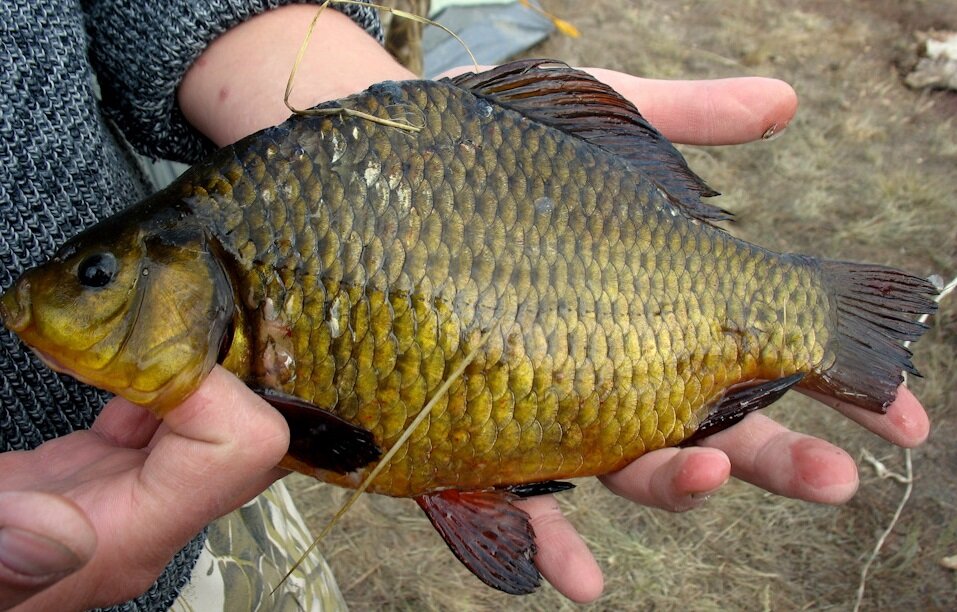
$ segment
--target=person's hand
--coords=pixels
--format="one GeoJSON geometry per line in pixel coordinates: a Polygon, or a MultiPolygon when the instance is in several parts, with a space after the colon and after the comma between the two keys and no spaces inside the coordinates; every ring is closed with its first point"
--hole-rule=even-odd
{"type": "Polygon", "coordinates": [[[51,610],[83,609],[125,601],[144,592],[181,548],[210,522],[248,501],[287,472],[275,468],[288,447],[289,431],[282,417],[236,378],[217,366],[195,394],[159,422],[144,409],[117,398],[108,403],[90,431],[79,431],[43,444],[34,450],[0,454],[0,610],[23,603],[25,608],[51,610]]]}
{"type": "MultiPolygon", "coordinates": [[[[858,478],[855,462],[845,451],[820,439],[794,432],[757,412],[745,418],[740,424],[704,439],[696,447],[663,449],[644,455],[619,472],[602,477],[602,482],[616,494],[640,504],[677,512],[693,508],[734,476],[780,495],[819,503],[838,504],[846,502],[857,490],[858,478]]],[[[607,70],[588,70],[631,100],[655,127],[674,142],[693,144],[733,144],[752,141],[783,130],[793,118],[798,102],[790,85],[773,79],[747,78],[706,81],[659,81],[643,79],[607,70]]],[[[553,496],[541,496],[519,502],[532,518],[538,550],[535,561],[542,574],[556,589],[574,601],[587,602],[599,597],[603,586],[602,574],[586,545],[562,514],[553,496]]],[[[915,397],[902,386],[895,401],[884,416],[851,406],[827,402],[853,420],[891,442],[908,448],[919,444],[928,436],[928,417],[915,397]]]]}

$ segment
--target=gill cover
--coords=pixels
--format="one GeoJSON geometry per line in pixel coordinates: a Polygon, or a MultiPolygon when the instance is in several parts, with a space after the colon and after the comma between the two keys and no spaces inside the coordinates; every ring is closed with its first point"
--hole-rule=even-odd
{"type": "Polygon", "coordinates": [[[0,311],[5,323],[51,367],[114,393],[161,415],[195,390],[214,365],[233,313],[232,287],[206,234],[190,217],[168,212],[150,216],[150,205],[133,208],[84,232],[66,244],[52,261],[28,271],[0,299],[0,311]]]}

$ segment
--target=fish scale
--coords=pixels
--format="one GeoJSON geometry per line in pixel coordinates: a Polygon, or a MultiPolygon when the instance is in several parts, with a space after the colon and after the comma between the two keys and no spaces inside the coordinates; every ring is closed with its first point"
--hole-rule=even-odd
{"type": "Polygon", "coordinates": [[[689,169],[681,156],[625,99],[583,72],[542,60],[525,60],[449,80],[384,83],[243,139],[196,165],[165,190],[80,234],[61,248],[50,262],[27,272],[0,299],[0,318],[51,366],[164,414],[191,394],[218,361],[278,409],[290,426],[290,448],[281,466],[356,488],[375,466],[383,468],[368,490],[415,499],[461,561],[487,584],[510,593],[529,593],[538,585],[533,528],[515,498],[567,489],[558,479],[609,473],[651,449],[693,443],[772,403],[793,386],[880,413],[894,400],[904,371],[916,373],[906,346],[926,329],[917,319],[935,310],[932,284],[892,268],[779,254],[736,239],[715,225],[730,214],[701,201],[717,194],[689,169]],[[387,126],[351,111],[415,124],[413,132],[387,126]],[[431,399],[435,406],[402,442],[398,442],[431,399]],[[381,466],[384,451],[398,444],[395,455],[381,466]]]}
{"type": "Polygon", "coordinates": [[[423,129],[413,134],[352,116],[301,118],[246,146],[227,150],[239,167],[217,158],[191,172],[179,185],[210,228],[231,228],[239,215],[244,226],[215,236],[245,272],[240,293],[249,312],[261,311],[267,299],[278,309],[277,326],[289,331],[290,372],[281,374],[279,389],[315,403],[371,431],[382,448],[389,448],[483,334],[491,334],[486,348],[371,486],[373,492],[410,496],[451,486],[479,487],[609,472],[646,451],[682,441],[705,416],[701,409],[734,383],[807,369],[825,358],[828,301],[808,271],[675,212],[657,185],[599,149],[442,83],[389,86],[383,101],[376,90],[344,102],[350,109],[389,119],[399,108],[422,120],[423,129]],[[762,304],[776,317],[794,299],[789,343],[755,328],[753,308],[730,313],[729,303],[762,304]],[[305,277],[320,279],[293,317],[281,307],[305,277]],[[239,197],[202,199],[204,194],[230,190],[239,197]],[[275,194],[260,207],[245,194],[275,194]],[[302,193],[322,205],[309,206],[302,193]]]}

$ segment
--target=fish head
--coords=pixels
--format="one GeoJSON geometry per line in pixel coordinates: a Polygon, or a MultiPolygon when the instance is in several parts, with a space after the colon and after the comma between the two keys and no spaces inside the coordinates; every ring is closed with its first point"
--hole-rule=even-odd
{"type": "Polygon", "coordinates": [[[128,211],[97,225],[66,243],[49,262],[26,271],[0,298],[0,319],[51,368],[123,397],[161,416],[195,390],[213,367],[229,330],[234,308],[231,287],[214,244],[197,225],[177,214],[165,214],[144,220],[128,211]]]}

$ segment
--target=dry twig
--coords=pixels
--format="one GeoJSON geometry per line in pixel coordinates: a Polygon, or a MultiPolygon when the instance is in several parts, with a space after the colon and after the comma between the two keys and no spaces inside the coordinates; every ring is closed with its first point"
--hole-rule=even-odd
{"type": "MultiPolygon", "coordinates": [[[[896,525],[910,497],[913,490],[913,474],[912,451],[904,448],[904,455],[906,471],[904,476],[896,474],[881,477],[894,477],[901,482],[906,482],[905,491],[894,513],[888,526],[878,539],[872,552],[862,568],[855,604],[853,608],[854,612],[858,612],[862,603],[866,587],[867,575],[871,566],[878,556],[886,540],[896,525]]],[[[957,287],[957,277],[954,277],[941,291],[936,299],[938,303],[957,287]]],[[[929,316],[925,314],[919,320],[924,323],[929,316]]]]}

